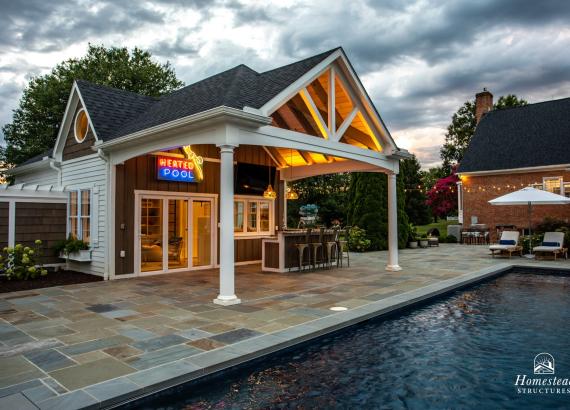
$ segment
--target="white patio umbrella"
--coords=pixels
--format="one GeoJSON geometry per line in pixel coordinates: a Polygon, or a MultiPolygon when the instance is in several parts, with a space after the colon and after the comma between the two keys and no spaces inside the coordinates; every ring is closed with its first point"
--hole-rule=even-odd
{"type": "Polygon", "coordinates": [[[514,192],[501,196],[489,201],[493,205],[528,205],[529,229],[529,240],[530,254],[526,257],[533,257],[532,252],[532,236],[531,227],[532,205],[557,205],[570,204],[570,199],[563,196],[546,191],[537,189],[529,186],[514,192]]]}

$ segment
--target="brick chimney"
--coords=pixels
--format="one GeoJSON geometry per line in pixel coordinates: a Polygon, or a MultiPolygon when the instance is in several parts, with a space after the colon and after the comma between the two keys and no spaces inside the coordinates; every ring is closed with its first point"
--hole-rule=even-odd
{"type": "Polygon", "coordinates": [[[476,120],[476,124],[478,124],[483,116],[483,115],[492,110],[493,106],[493,96],[485,87],[482,92],[476,94],[475,110],[476,120]]]}

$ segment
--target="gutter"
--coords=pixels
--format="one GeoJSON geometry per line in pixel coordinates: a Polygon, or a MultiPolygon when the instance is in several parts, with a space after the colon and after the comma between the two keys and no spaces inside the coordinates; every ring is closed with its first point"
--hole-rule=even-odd
{"type": "Polygon", "coordinates": [[[54,160],[50,160],[49,163],[49,167],[53,169],[57,172],[58,176],[57,180],[58,182],[58,186],[62,187],[62,174],[61,163],[57,162],[54,160]]]}
{"type": "Polygon", "coordinates": [[[96,145],[99,150],[104,150],[119,145],[131,142],[147,136],[189,125],[197,124],[203,122],[225,116],[235,119],[260,125],[268,125],[272,123],[272,118],[238,109],[225,106],[220,106],[209,110],[204,111],[165,123],[148,128],[105,142],[96,145]]]}
{"type": "Polygon", "coordinates": [[[557,165],[543,166],[505,169],[478,171],[458,172],[457,175],[472,176],[499,175],[501,174],[522,173],[534,172],[549,171],[570,171],[570,164],[561,164],[557,165]]]}

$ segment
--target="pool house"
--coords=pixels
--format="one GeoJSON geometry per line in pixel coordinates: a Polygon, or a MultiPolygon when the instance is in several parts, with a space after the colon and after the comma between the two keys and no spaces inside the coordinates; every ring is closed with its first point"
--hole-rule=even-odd
{"type": "Polygon", "coordinates": [[[186,271],[219,268],[219,294],[214,303],[233,304],[241,302],[235,291],[235,265],[260,264],[260,269],[277,274],[293,269],[296,249],[291,242],[286,220],[288,198],[296,198],[287,182],[312,176],[349,171],[380,172],[388,174],[389,250],[387,270],[399,270],[397,242],[396,178],[400,160],[409,154],[397,147],[342,49],[338,48],[261,74],[242,64],[157,99],[79,80],[73,85],[54,149],[11,170],[15,183],[0,190],[0,242],[9,245],[41,239],[50,244],[71,235],[90,244],[87,251],[71,257],[68,263],[71,269],[112,279],[186,271]]]}

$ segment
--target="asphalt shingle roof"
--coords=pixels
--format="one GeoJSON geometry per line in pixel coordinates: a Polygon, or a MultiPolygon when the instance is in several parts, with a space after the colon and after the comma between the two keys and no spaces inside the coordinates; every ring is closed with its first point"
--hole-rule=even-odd
{"type": "Polygon", "coordinates": [[[98,137],[104,141],[111,140],[138,131],[221,106],[242,109],[246,106],[260,108],[296,80],[339,48],[266,72],[258,73],[243,64],[158,98],[152,98],[83,81],[76,81],[98,137]]]}
{"type": "Polygon", "coordinates": [[[566,164],[570,164],[570,98],[543,102],[520,107],[493,111],[486,114],[477,126],[476,131],[460,164],[458,172],[470,172],[500,170],[566,164]]]}

